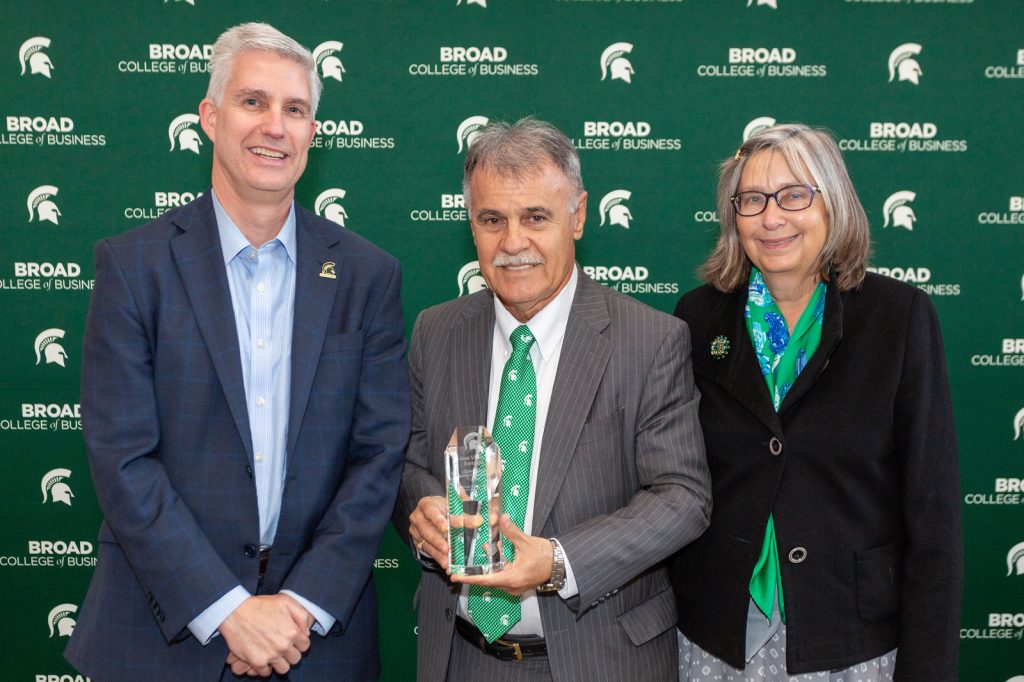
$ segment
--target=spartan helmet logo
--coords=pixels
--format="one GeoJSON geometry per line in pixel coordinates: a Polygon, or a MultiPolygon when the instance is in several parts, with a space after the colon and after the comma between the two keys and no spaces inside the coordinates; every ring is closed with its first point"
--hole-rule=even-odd
{"type": "Polygon", "coordinates": [[[632,52],[633,44],[625,42],[618,42],[608,46],[602,53],[600,62],[602,75],[601,81],[605,80],[610,70],[612,80],[619,79],[631,84],[631,78],[634,71],[632,63],[624,56],[632,52]]]}
{"type": "Polygon", "coordinates": [[[37,36],[26,40],[19,49],[19,60],[21,64],[21,75],[26,75],[26,66],[28,66],[30,74],[41,74],[47,78],[51,78],[51,71],[54,67],[48,56],[43,50],[50,47],[51,41],[48,37],[37,36]]]}
{"type": "Polygon", "coordinates": [[[458,149],[458,153],[462,153],[464,146],[467,151],[475,139],[479,129],[487,125],[489,121],[488,117],[476,115],[465,119],[458,127],[457,133],[458,149]]]}
{"type": "MultiPolygon", "coordinates": [[[[466,0],[466,6],[473,5],[478,5],[484,8],[487,8],[486,0],[466,0]]],[[[462,0],[457,0],[457,6],[462,4],[462,0]]]]}
{"type": "Polygon", "coordinates": [[[174,152],[176,141],[181,151],[189,150],[196,154],[200,153],[199,148],[202,143],[199,133],[190,126],[199,125],[199,115],[191,113],[180,115],[173,119],[168,128],[170,144],[170,151],[174,152]]]}
{"type": "Polygon", "coordinates": [[[459,296],[468,295],[487,288],[487,284],[482,275],[478,260],[473,260],[463,265],[458,274],[457,278],[459,289],[459,296]]]}
{"type": "Polygon", "coordinates": [[[331,188],[320,193],[314,203],[316,214],[345,227],[345,221],[348,217],[346,212],[340,201],[345,198],[346,193],[345,189],[331,188]]]}
{"type": "Polygon", "coordinates": [[[1021,437],[1024,430],[1024,407],[1015,415],[1013,422],[1014,430],[1014,441],[1019,440],[1021,437]]]}
{"type": "MultiPolygon", "coordinates": [[[[764,5],[769,7],[773,9],[777,9],[777,0],[756,0],[756,5],[759,6],[764,5]]],[[[754,0],[748,0],[747,7],[754,5],[754,0]]]]}
{"type": "Polygon", "coordinates": [[[753,119],[749,122],[744,129],[743,134],[743,140],[744,142],[754,135],[762,131],[775,125],[776,121],[773,117],[764,116],[753,119]]]}
{"type": "Polygon", "coordinates": [[[628,201],[631,197],[631,192],[623,189],[616,189],[606,194],[602,199],[599,205],[600,219],[599,227],[605,225],[606,221],[611,225],[619,225],[626,229],[630,227],[629,222],[633,217],[624,202],[628,201]]]}
{"type": "Polygon", "coordinates": [[[913,225],[917,218],[912,208],[909,204],[915,200],[916,192],[903,190],[896,192],[885,201],[883,209],[884,215],[883,228],[887,228],[891,224],[895,227],[903,227],[909,230],[913,230],[913,225]]]}
{"type": "Polygon", "coordinates": [[[899,46],[892,51],[888,59],[889,77],[889,82],[893,82],[897,75],[899,81],[909,81],[916,85],[919,84],[919,77],[923,74],[920,66],[914,57],[921,52],[922,45],[914,43],[906,43],[899,46]]]}
{"type": "Polygon", "coordinates": [[[1015,573],[1017,576],[1024,575],[1024,540],[1011,548],[1007,555],[1007,565],[1008,569],[1007,578],[1015,573]]]}
{"type": "Polygon", "coordinates": [[[343,74],[345,70],[340,58],[334,55],[342,50],[344,43],[337,41],[324,41],[313,51],[314,59],[321,74],[324,79],[331,78],[341,82],[343,74]]]}
{"type": "Polygon", "coordinates": [[[70,637],[73,633],[76,622],[72,616],[77,613],[78,606],[74,604],[67,603],[58,605],[49,611],[48,620],[50,638],[53,638],[55,633],[61,637],[70,637]]]}
{"type": "Polygon", "coordinates": [[[64,368],[67,355],[64,348],[57,342],[65,336],[65,331],[57,328],[51,328],[43,331],[38,334],[34,344],[37,366],[45,356],[45,364],[57,364],[64,368]]]}
{"type": "Polygon", "coordinates": [[[64,482],[67,478],[71,476],[71,470],[64,468],[57,468],[46,473],[41,480],[41,488],[44,505],[49,500],[53,503],[61,502],[69,506],[73,505],[71,500],[74,496],[69,485],[64,482]]]}
{"type": "Polygon", "coordinates": [[[61,213],[58,207],[50,198],[56,195],[59,191],[56,186],[44,185],[36,188],[29,195],[27,201],[27,206],[29,214],[29,222],[32,222],[37,216],[40,222],[45,221],[49,221],[56,225],[59,225],[58,219],[61,213]]]}

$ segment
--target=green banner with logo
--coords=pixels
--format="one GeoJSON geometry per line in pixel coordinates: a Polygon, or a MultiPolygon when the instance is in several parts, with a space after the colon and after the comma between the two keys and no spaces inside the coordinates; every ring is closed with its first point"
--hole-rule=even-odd
{"type": "MultiPolygon", "coordinates": [[[[0,566],[4,681],[64,682],[83,679],[61,657],[95,563],[99,512],[81,439],[78,384],[83,326],[93,282],[92,244],[145,222],[208,191],[212,146],[197,124],[212,43],[225,28],[246,21],[268,21],[312,49],[325,85],[308,167],[296,190],[298,202],[379,244],[401,260],[406,283],[403,302],[408,327],[421,309],[481,287],[461,191],[461,162],[476,129],[488,121],[534,115],[561,127],[581,151],[589,214],[578,255],[585,271],[597,280],[667,312],[697,281],[694,274],[717,236],[716,165],[753,132],[777,122],[800,121],[834,131],[870,219],[874,249],[872,269],[926,290],[940,314],[952,386],[961,460],[966,568],[961,656],[961,679],[999,682],[1024,676],[1024,466],[1024,4],[1016,0],[299,0],[288,3],[232,0],[41,1],[7,4],[0,27],[0,350],[7,363],[0,379],[0,566]]],[[[381,601],[384,680],[414,679],[416,635],[412,599],[420,567],[390,529],[374,565],[381,601]]]]}

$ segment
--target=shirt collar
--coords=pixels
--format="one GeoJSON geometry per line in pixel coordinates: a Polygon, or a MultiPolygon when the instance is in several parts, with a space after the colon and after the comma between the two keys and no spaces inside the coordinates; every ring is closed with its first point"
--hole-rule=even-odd
{"type": "MultiPolygon", "coordinates": [[[[214,192],[211,188],[211,194],[217,223],[217,227],[224,261],[226,265],[245,249],[254,248],[225,210],[214,192]]],[[[275,240],[281,243],[292,263],[296,263],[296,219],[294,199],[290,206],[289,212],[283,225],[275,240]]]]}
{"type": "MultiPolygon", "coordinates": [[[[570,278],[563,290],[526,323],[536,339],[535,344],[541,354],[542,359],[550,358],[561,345],[578,282],[578,267],[574,264],[570,278]]],[[[509,338],[514,330],[521,324],[505,307],[495,295],[494,301],[497,330],[501,336],[503,346],[508,353],[512,350],[509,338]]]]}

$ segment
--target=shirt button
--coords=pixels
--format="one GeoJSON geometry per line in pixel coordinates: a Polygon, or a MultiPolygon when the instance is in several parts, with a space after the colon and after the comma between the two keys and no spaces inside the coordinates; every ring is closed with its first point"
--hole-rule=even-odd
{"type": "Polygon", "coordinates": [[[260,349],[266,348],[267,344],[266,340],[262,338],[258,340],[257,345],[260,349]]]}
{"type": "Polygon", "coordinates": [[[261,452],[257,452],[259,453],[255,453],[254,460],[258,463],[262,463],[264,459],[264,454],[261,452]]]}
{"type": "Polygon", "coordinates": [[[259,282],[256,286],[256,290],[259,292],[264,292],[266,289],[266,284],[263,282],[259,282]]]}
{"type": "Polygon", "coordinates": [[[250,250],[248,253],[248,258],[251,260],[256,260],[257,258],[257,252],[254,250],[250,250]]]}
{"type": "Polygon", "coordinates": [[[256,398],[256,403],[257,407],[262,408],[265,406],[266,402],[264,398],[260,397],[256,398]]]}

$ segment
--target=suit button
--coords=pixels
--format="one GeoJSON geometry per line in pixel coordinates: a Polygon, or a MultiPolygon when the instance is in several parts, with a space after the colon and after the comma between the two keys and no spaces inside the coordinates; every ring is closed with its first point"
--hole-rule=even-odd
{"type": "Polygon", "coordinates": [[[769,442],[769,447],[770,451],[773,456],[777,456],[781,454],[782,450],[782,443],[778,438],[773,436],[769,442]]]}
{"type": "Polygon", "coordinates": [[[244,547],[243,552],[246,557],[251,558],[256,556],[258,552],[257,546],[249,544],[244,547]]]}
{"type": "Polygon", "coordinates": [[[445,611],[445,616],[446,620],[450,622],[452,619],[453,613],[451,608],[446,608],[445,611]]]}
{"type": "Polygon", "coordinates": [[[253,477],[253,471],[251,466],[247,464],[246,463],[245,469],[248,476],[251,480],[253,477]]]}
{"type": "Polygon", "coordinates": [[[807,551],[804,547],[796,546],[789,553],[788,558],[791,563],[796,564],[802,563],[807,558],[807,551]]]}

